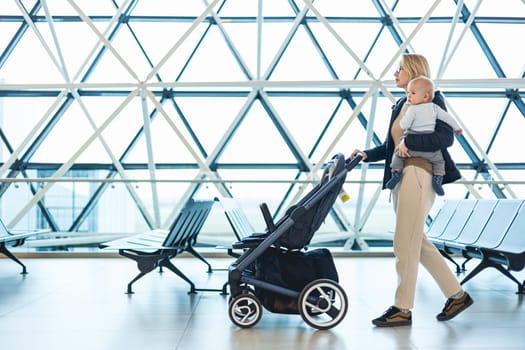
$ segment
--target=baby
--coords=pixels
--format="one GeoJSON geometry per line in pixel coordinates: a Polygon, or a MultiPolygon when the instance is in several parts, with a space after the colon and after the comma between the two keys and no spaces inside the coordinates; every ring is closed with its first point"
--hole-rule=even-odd
{"type": "MultiPolygon", "coordinates": [[[[448,113],[432,102],[434,97],[434,84],[428,77],[420,76],[412,80],[408,83],[407,94],[407,102],[408,108],[400,120],[400,127],[404,130],[404,134],[411,133],[433,133],[437,118],[450,125],[454,130],[456,135],[460,135],[463,131],[454,118],[448,113]]],[[[433,171],[432,186],[436,193],[441,196],[444,195],[442,184],[445,173],[445,163],[441,151],[429,152],[421,152],[409,150],[411,156],[425,158],[431,162],[433,171]]],[[[386,184],[386,188],[393,189],[400,181],[404,162],[403,158],[395,153],[391,163],[392,173],[392,177],[386,184]]],[[[400,142],[405,142],[403,138],[400,142]]]]}

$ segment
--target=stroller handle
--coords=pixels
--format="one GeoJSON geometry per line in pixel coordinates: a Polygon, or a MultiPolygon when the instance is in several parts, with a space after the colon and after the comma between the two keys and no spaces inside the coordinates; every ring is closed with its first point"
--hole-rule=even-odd
{"type": "Polygon", "coordinates": [[[355,167],[363,158],[363,154],[360,152],[354,156],[354,157],[346,159],[345,162],[345,166],[347,170],[348,171],[349,171],[355,167]]]}

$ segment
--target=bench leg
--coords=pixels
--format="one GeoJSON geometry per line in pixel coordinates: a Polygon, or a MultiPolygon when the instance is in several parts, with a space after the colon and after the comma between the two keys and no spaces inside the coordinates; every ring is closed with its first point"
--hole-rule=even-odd
{"type": "Polygon", "coordinates": [[[211,266],[203,256],[199,253],[192,247],[188,247],[186,251],[206,264],[208,268],[208,273],[211,273],[213,270],[211,266]]]}
{"type": "Polygon", "coordinates": [[[1,246],[0,244],[0,253],[2,253],[17,263],[22,267],[22,271],[21,274],[27,274],[27,270],[25,265],[13,254],[2,244],[1,246]]]}
{"type": "Polygon", "coordinates": [[[462,270],[462,271],[466,271],[466,264],[472,259],[471,257],[467,257],[464,262],[463,262],[461,266],[462,270]]]}
{"type": "Polygon", "coordinates": [[[228,295],[228,291],[227,290],[229,283],[228,281],[224,283],[220,294],[223,295],[228,295]]]}
{"type": "Polygon", "coordinates": [[[456,266],[456,273],[459,274],[460,274],[462,270],[458,263],[446,252],[442,250],[439,250],[442,256],[451,262],[456,266]]]}
{"type": "Polygon", "coordinates": [[[132,284],[141,278],[149,272],[140,272],[133,280],[129,282],[127,286],[127,290],[126,294],[134,294],[134,292],[132,290],[132,284]]]}
{"type": "Polygon", "coordinates": [[[462,285],[471,279],[476,275],[486,268],[490,267],[494,268],[513,281],[518,285],[518,290],[517,294],[524,294],[524,285],[517,280],[508,270],[504,268],[501,264],[495,263],[485,258],[461,281],[461,285],[462,285]]]}
{"type": "Polygon", "coordinates": [[[135,261],[140,272],[135,278],[128,283],[127,290],[126,294],[135,294],[132,290],[132,284],[141,278],[148,273],[152,271],[156,268],[159,255],[157,254],[137,254],[134,250],[119,249],[119,255],[129,258],[135,261]]]}
{"type": "Polygon", "coordinates": [[[183,273],[176,267],[173,265],[169,259],[164,259],[159,265],[164,266],[173,272],[189,284],[190,284],[190,289],[189,294],[194,294],[196,293],[196,289],[194,283],[183,273]]]}
{"type": "Polygon", "coordinates": [[[221,289],[196,288],[194,283],[168,259],[164,259],[159,265],[164,266],[173,272],[178,276],[188,283],[190,285],[190,289],[189,294],[196,294],[198,290],[199,291],[216,292],[221,292],[222,295],[227,295],[227,285],[228,283],[226,282],[221,289]]]}

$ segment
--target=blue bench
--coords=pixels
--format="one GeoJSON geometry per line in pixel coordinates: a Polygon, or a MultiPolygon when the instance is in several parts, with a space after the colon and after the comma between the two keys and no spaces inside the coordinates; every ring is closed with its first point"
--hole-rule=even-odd
{"type": "MultiPolygon", "coordinates": [[[[233,198],[224,197],[219,199],[219,202],[232,229],[234,234],[237,241],[241,241],[245,238],[248,237],[256,232],[249,220],[237,201],[233,198]]],[[[237,258],[241,255],[233,250],[233,245],[228,246],[221,246],[216,248],[227,249],[227,253],[231,256],[237,258]]]]}
{"type": "MultiPolygon", "coordinates": [[[[155,230],[130,236],[120,239],[107,242],[100,245],[101,249],[118,249],[119,254],[136,261],[140,273],[128,283],[127,290],[127,294],[132,294],[132,284],[145,275],[158,267],[162,270],[162,266],[167,268],[185,281],[190,285],[190,293],[194,293],[197,291],[219,291],[208,289],[197,289],[191,280],[171,262],[171,259],[184,252],[188,252],[205,263],[208,267],[208,272],[212,271],[211,265],[194,248],[198,235],[214,204],[215,200],[189,200],[183,208],[172,225],[169,230],[155,230]]],[[[221,291],[225,294],[225,290],[221,291]]]]}
{"type": "Polygon", "coordinates": [[[429,229],[427,236],[445,256],[455,264],[458,272],[465,269],[465,264],[472,259],[479,259],[480,263],[460,282],[464,284],[485,269],[489,267],[495,268],[518,285],[518,293],[523,295],[525,282],[520,282],[512,275],[511,271],[521,271],[525,266],[525,201],[516,199],[488,199],[470,200],[463,200],[447,201],[438,213],[429,229]],[[450,255],[459,255],[466,259],[460,268],[450,255]]]}
{"type": "Polygon", "coordinates": [[[15,247],[24,244],[26,238],[39,234],[39,233],[48,232],[48,230],[36,230],[24,232],[11,232],[5,225],[1,219],[0,222],[0,253],[2,253],[17,263],[22,267],[22,274],[27,274],[27,269],[25,265],[7,248],[10,247],[15,247]]]}

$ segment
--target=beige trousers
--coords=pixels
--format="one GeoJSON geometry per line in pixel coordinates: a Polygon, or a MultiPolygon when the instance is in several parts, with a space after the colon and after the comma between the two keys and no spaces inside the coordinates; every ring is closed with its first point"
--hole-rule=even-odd
{"type": "Polygon", "coordinates": [[[435,193],[431,184],[431,175],[421,168],[413,166],[407,166],[403,171],[402,181],[394,189],[392,193],[393,203],[397,218],[393,246],[396,262],[396,269],[398,277],[398,284],[395,296],[395,307],[406,309],[412,309],[414,305],[414,299],[419,263],[423,265],[437,283],[444,295],[448,298],[462,290],[462,288],[443,257],[437,249],[427,238],[424,232],[425,226],[425,220],[435,200],[435,193]]]}

